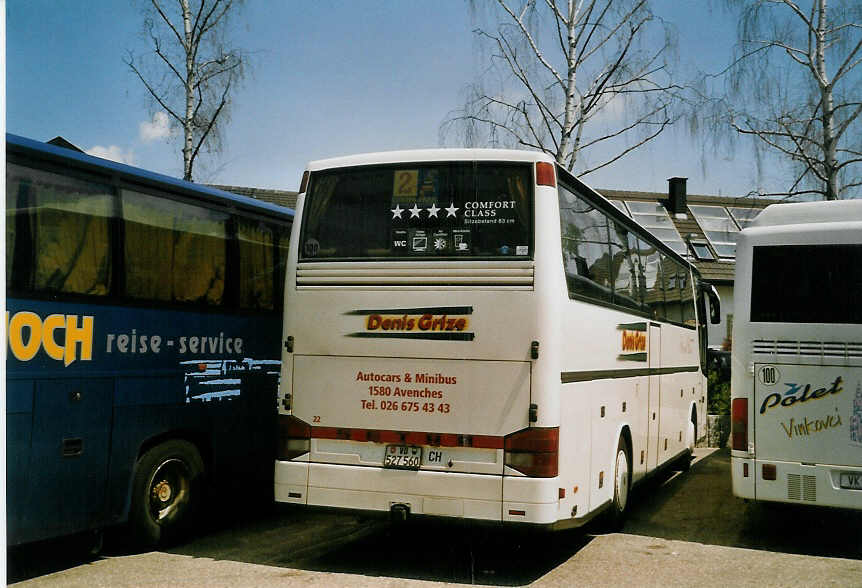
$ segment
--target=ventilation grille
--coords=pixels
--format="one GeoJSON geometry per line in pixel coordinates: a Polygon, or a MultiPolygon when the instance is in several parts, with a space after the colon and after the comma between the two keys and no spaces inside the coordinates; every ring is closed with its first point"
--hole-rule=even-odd
{"type": "Polygon", "coordinates": [[[862,358],[862,342],[830,342],[808,341],[774,340],[757,339],[753,341],[752,352],[756,354],[765,354],[779,356],[791,356],[821,358],[825,357],[850,359],[851,358],[862,358]]]}
{"type": "Polygon", "coordinates": [[[812,475],[787,474],[787,493],[788,499],[795,500],[801,500],[811,502],[816,502],[816,476],[812,475]]]}
{"type": "Polygon", "coordinates": [[[469,289],[482,288],[532,290],[534,283],[534,269],[532,261],[515,262],[344,262],[322,263],[305,263],[297,265],[297,288],[356,288],[363,289],[386,288],[424,288],[469,289]]]}

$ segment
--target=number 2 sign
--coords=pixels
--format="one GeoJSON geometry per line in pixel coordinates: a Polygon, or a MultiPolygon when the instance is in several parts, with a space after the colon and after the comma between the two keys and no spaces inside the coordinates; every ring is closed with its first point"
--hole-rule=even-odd
{"type": "Polygon", "coordinates": [[[418,191],[418,170],[400,170],[395,172],[393,191],[393,196],[395,199],[406,198],[416,198],[418,191]]]}

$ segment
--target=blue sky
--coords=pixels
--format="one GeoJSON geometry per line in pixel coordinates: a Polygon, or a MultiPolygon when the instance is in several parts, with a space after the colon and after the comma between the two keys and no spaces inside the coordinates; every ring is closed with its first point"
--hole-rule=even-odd
{"type": "MultiPolygon", "coordinates": [[[[462,91],[479,69],[468,0],[249,0],[237,18],[236,44],[252,53],[254,68],[235,98],[221,158],[197,163],[196,181],[295,190],[308,160],[361,152],[439,146],[439,123],[464,101],[462,91]]],[[[88,0],[85,4],[77,0],[7,0],[7,131],[43,141],[58,135],[95,154],[106,154],[143,168],[181,177],[182,165],[178,144],[150,138],[160,125],[153,118],[144,88],[123,62],[126,50],[146,51],[140,32],[141,17],[136,4],[125,0],[88,0]]],[[[584,178],[593,187],[665,192],[669,176],[687,176],[689,193],[737,196],[756,188],[775,189],[774,177],[758,178],[749,150],[741,148],[733,159],[702,154],[682,126],[613,166],[584,178]]],[[[657,0],[656,13],[675,26],[679,37],[680,67],[715,71],[729,58],[736,22],[712,0],[657,0]]]]}

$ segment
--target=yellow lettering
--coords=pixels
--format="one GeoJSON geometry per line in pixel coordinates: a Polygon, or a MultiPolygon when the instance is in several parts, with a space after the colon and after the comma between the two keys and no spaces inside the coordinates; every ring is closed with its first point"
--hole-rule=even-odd
{"type": "Polygon", "coordinates": [[[15,357],[21,361],[29,361],[35,356],[41,346],[42,324],[39,316],[31,312],[19,312],[14,315],[9,324],[9,341],[10,347],[15,357]],[[25,344],[23,333],[25,327],[29,329],[29,339],[25,344]]]}
{"type": "Polygon", "coordinates": [[[43,322],[42,337],[42,345],[48,356],[55,360],[62,360],[64,357],[64,349],[56,343],[54,336],[55,329],[60,328],[64,328],[66,323],[66,318],[61,313],[47,316],[43,322]]]}
{"type": "Polygon", "coordinates": [[[81,328],[77,326],[77,315],[67,315],[65,353],[65,366],[69,365],[76,360],[76,344],[80,343],[81,347],[80,360],[91,360],[92,356],[93,324],[95,319],[91,316],[83,316],[81,328]]]}

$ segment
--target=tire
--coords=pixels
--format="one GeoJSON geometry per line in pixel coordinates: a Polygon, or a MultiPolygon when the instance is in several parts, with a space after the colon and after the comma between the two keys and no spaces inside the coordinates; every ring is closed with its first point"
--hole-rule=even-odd
{"type": "Polygon", "coordinates": [[[630,458],[631,452],[625,437],[620,437],[616,453],[614,468],[613,487],[614,493],[607,520],[607,526],[610,532],[615,532],[621,530],[628,512],[631,493],[631,462],[630,458]]]}
{"type": "Polygon", "coordinates": [[[688,472],[691,468],[691,463],[694,457],[694,451],[696,443],[696,437],[697,435],[695,419],[695,415],[693,412],[692,419],[688,423],[686,434],[686,441],[688,453],[681,456],[676,463],[674,469],[684,472],[688,472]]]}
{"type": "Polygon", "coordinates": [[[682,471],[689,471],[691,467],[691,463],[694,458],[694,453],[696,442],[696,425],[693,420],[688,423],[687,433],[686,431],[687,446],[690,454],[685,457],[682,462],[682,471]]]}
{"type": "Polygon", "coordinates": [[[197,449],[191,443],[181,440],[171,440],[150,449],[138,460],[133,481],[130,523],[133,542],[142,547],[153,547],[170,543],[182,538],[188,531],[198,511],[202,496],[201,480],[204,472],[203,462],[197,449]]]}

